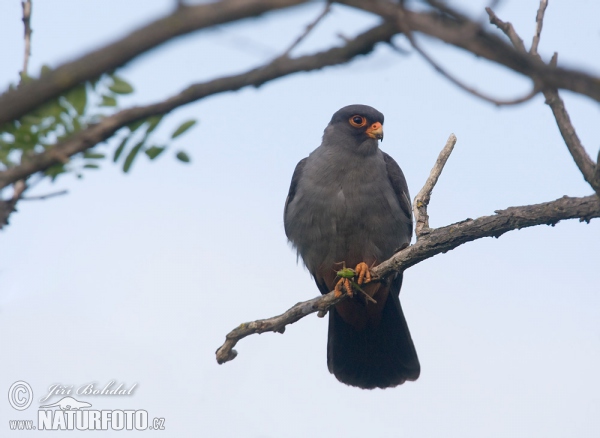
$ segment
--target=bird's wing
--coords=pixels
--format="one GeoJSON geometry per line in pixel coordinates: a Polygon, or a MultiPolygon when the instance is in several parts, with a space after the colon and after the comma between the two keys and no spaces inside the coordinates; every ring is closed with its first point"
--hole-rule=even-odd
{"type": "Polygon", "coordinates": [[[303,170],[307,161],[307,158],[303,158],[297,165],[295,169],[293,174],[292,179],[287,198],[286,199],[284,211],[284,218],[286,217],[287,213],[288,206],[292,201],[297,191],[298,183],[302,176],[303,170]]]}
{"type": "Polygon", "coordinates": [[[405,177],[399,166],[393,158],[384,152],[383,153],[384,159],[386,164],[387,174],[392,187],[395,193],[403,213],[408,224],[410,224],[411,234],[412,236],[412,210],[409,192],[405,177]]]}

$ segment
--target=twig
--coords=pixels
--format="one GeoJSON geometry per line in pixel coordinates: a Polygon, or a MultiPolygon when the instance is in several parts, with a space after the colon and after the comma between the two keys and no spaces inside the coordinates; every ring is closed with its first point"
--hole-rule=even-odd
{"type": "Polygon", "coordinates": [[[64,140],[43,152],[28,158],[27,162],[6,170],[0,173],[0,189],[20,179],[44,170],[68,157],[84,151],[107,139],[120,129],[128,124],[154,115],[165,114],[182,105],[219,93],[238,90],[247,86],[258,87],[271,80],[301,71],[312,71],[328,66],[346,63],[357,56],[370,53],[378,42],[388,42],[397,31],[393,25],[381,24],[351,39],[343,46],[296,58],[278,58],[265,65],[240,74],[192,85],[176,95],[154,104],[126,109],[105,118],[101,121],[64,140]]]}
{"type": "Polygon", "coordinates": [[[0,230],[6,225],[8,224],[8,219],[14,210],[17,203],[21,197],[23,193],[27,188],[25,180],[21,180],[16,181],[13,185],[13,192],[12,197],[8,200],[0,200],[0,230]]]}
{"type": "MultiPolygon", "coordinates": [[[[598,156],[596,161],[596,165],[594,175],[594,179],[596,186],[600,187],[600,151],[599,149],[598,156]]],[[[598,194],[598,189],[597,192],[598,194]]]]}
{"type": "MultiPolygon", "coordinates": [[[[562,137],[570,153],[584,178],[591,186],[600,197],[600,177],[597,177],[597,165],[587,153],[581,142],[571,121],[563,101],[555,88],[546,88],[542,91],[546,99],[545,103],[550,106],[562,137]]],[[[487,12],[490,16],[490,22],[500,28],[509,38],[515,47],[521,51],[526,52],[522,39],[518,35],[510,23],[506,23],[499,19],[491,9],[487,12]]],[[[541,62],[541,58],[537,52],[542,30],[544,14],[547,6],[547,0],[540,0],[540,5],[536,17],[536,31],[530,51],[531,55],[541,62]]],[[[550,67],[556,68],[557,54],[555,53],[550,62],[550,67]]]]}
{"type": "Polygon", "coordinates": [[[298,303],[282,314],[271,318],[259,320],[247,323],[243,323],[226,335],[226,341],[216,352],[217,363],[222,364],[233,359],[237,356],[237,352],[233,348],[238,341],[249,335],[257,333],[272,332],[284,333],[286,325],[293,323],[310,314],[321,311],[325,312],[332,306],[347,298],[347,293],[335,298],[335,292],[331,292],[327,294],[308,301],[298,303]]]}
{"type": "Polygon", "coordinates": [[[307,0],[225,0],[217,2],[176,8],[172,13],[134,31],[125,37],[63,65],[48,73],[42,78],[23,85],[17,89],[5,92],[0,98],[0,125],[12,120],[18,119],[49,100],[56,97],[81,83],[98,77],[105,72],[113,70],[125,64],[134,58],[174,38],[199,30],[230,22],[259,16],[268,12],[305,3],[307,0]]]}
{"type": "Polygon", "coordinates": [[[570,153],[584,178],[591,186],[600,197],[600,180],[596,177],[597,169],[597,165],[591,158],[583,146],[570,119],[569,115],[559,94],[555,89],[546,89],[543,93],[546,99],[545,102],[551,109],[562,137],[570,153]]]}
{"type": "Polygon", "coordinates": [[[24,26],[24,53],[23,68],[21,73],[22,77],[27,75],[29,59],[31,54],[31,35],[32,31],[31,26],[31,17],[32,5],[31,0],[23,0],[22,3],[23,16],[22,19],[24,26]]]}
{"type": "MultiPolygon", "coordinates": [[[[496,215],[480,217],[474,220],[470,219],[432,230],[413,245],[397,253],[391,258],[372,269],[373,280],[380,279],[393,272],[400,272],[438,254],[446,252],[468,242],[485,237],[498,237],[509,231],[539,225],[554,225],[562,220],[577,218],[588,223],[593,218],[600,218],[600,198],[592,195],[587,197],[579,198],[564,197],[547,203],[510,208],[496,211],[496,215]]],[[[298,303],[286,312],[275,317],[242,324],[226,335],[226,341],[216,352],[218,362],[223,363],[235,358],[237,354],[233,349],[237,342],[247,336],[256,333],[263,333],[269,331],[283,333],[286,325],[294,323],[305,316],[318,311],[323,312],[347,297],[346,293],[337,299],[332,292],[305,302],[298,303]]]]}
{"type": "Polygon", "coordinates": [[[536,28],[531,47],[529,52],[536,57],[538,54],[538,48],[540,40],[543,23],[544,15],[548,4],[548,0],[541,0],[540,3],[539,8],[536,15],[536,28]]]}
{"type": "Polygon", "coordinates": [[[331,10],[331,4],[328,0],[324,9],[312,22],[307,25],[303,33],[296,38],[296,39],[289,47],[280,57],[288,57],[292,50],[298,46],[316,26],[331,10]]]}
{"type": "Polygon", "coordinates": [[[510,22],[505,22],[500,19],[494,12],[491,7],[486,7],[486,11],[489,17],[490,23],[494,25],[504,32],[505,34],[510,40],[516,49],[523,53],[527,52],[523,41],[520,37],[516,32],[513,26],[510,22]]]}
{"type": "Polygon", "coordinates": [[[481,99],[498,106],[507,106],[520,104],[532,99],[534,97],[540,92],[540,87],[534,83],[531,91],[523,96],[517,98],[505,100],[501,100],[494,98],[482,93],[474,88],[468,85],[449,72],[438,63],[418,45],[414,39],[411,39],[411,43],[417,52],[439,73],[461,89],[481,99]]]}
{"type": "Polygon", "coordinates": [[[456,143],[457,139],[455,135],[451,134],[436,161],[425,184],[416,196],[413,205],[413,210],[416,224],[415,228],[415,232],[418,240],[424,234],[429,233],[429,217],[427,212],[427,208],[429,204],[432,191],[435,186],[442,171],[456,143]]]}
{"type": "Polygon", "coordinates": [[[397,21],[398,25],[403,31],[413,48],[439,73],[455,85],[468,93],[497,106],[507,106],[521,104],[535,97],[540,91],[540,87],[535,80],[531,91],[522,97],[506,100],[500,100],[489,96],[480,92],[459,79],[444,68],[427,53],[417,42],[408,23],[405,12],[402,8],[398,8],[397,17],[397,21]]]}
{"type": "MultiPolygon", "coordinates": [[[[31,52],[31,35],[32,31],[31,26],[31,17],[32,5],[31,0],[26,0],[21,2],[23,13],[22,20],[24,27],[24,49],[23,68],[20,75],[22,84],[27,75],[28,69],[28,65],[31,52]]],[[[11,199],[7,201],[2,201],[2,207],[0,207],[0,230],[4,225],[8,224],[8,218],[16,209],[16,205],[22,197],[23,193],[27,190],[27,177],[17,180],[13,185],[13,194],[11,199]]],[[[23,155],[20,160],[23,161],[23,155]]]]}
{"type": "Polygon", "coordinates": [[[68,190],[62,190],[57,192],[49,193],[44,195],[21,197],[21,200],[26,201],[41,200],[45,200],[50,198],[64,195],[68,194],[68,190]]]}
{"type": "MultiPolygon", "coordinates": [[[[523,53],[506,43],[503,39],[484,29],[477,23],[471,20],[465,20],[444,14],[429,11],[419,12],[403,10],[412,32],[419,32],[442,41],[503,66],[528,77],[545,87],[553,87],[559,89],[566,89],[589,97],[600,102],[600,79],[582,72],[563,68],[553,68],[538,60],[527,53],[523,53]]],[[[336,0],[336,2],[344,4],[379,15],[385,20],[396,23],[401,7],[393,2],[382,0],[336,0]]]]}

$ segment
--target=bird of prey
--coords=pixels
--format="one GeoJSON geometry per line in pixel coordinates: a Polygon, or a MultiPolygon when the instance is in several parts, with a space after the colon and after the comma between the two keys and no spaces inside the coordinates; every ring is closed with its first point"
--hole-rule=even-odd
{"type": "Polygon", "coordinates": [[[335,290],[336,294],[347,293],[351,295],[329,311],[327,359],[329,371],[340,381],[349,385],[367,389],[394,387],[408,380],[416,380],[420,373],[420,365],[399,300],[403,274],[398,274],[381,282],[370,282],[370,268],[382,262],[409,244],[412,234],[411,204],[406,180],[398,164],[387,154],[379,149],[378,141],[383,139],[384,115],[369,105],[351,105],[342,108],[335,113],[325,130],[321,145],[296,165],[284,210],[284,223],[286,235],[310,272],[322,294],[335,290]],[[355,268],[357,289],[348,279],[337,277],[337,272],[346,267],[355,268]]]}

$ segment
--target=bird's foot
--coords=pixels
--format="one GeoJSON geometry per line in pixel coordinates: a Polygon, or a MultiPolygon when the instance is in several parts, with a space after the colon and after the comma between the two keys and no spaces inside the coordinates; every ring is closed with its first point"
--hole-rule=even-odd
{"type": "Polygon", "coordinates": [[[371,282],[372,277],[367,263],[361,262],[353,269],[344,267],[341,271],[337,271],[337,275],[341,277],[334,289],[336,298],[342,295],[344,291],[352,298],[354,291],[353,293],[352,285],[354,284],[360,291],[364,293],[358,285],[371,282]],[[352,280],[356,277],[356,283],[352,280]]]}
{"type": "Polygon", "coordinates": [[[357,283],[360,285],[364,283],[368,283],[370,282],[372,278],[369,267],[368,266],[365,262],[361,262],[356,266],[354,271],[355,271],[357,278],[358,276],[357,283]]]}
{"type": "Polygon", "coordinates": [[[334,295],[336,298],[340,297],[343,293],[344,289],[350,297],[353,297],[353,293],[352,286],[349,279],[347,278],[341,278],[336,285],[334,289],[334,295]]]}

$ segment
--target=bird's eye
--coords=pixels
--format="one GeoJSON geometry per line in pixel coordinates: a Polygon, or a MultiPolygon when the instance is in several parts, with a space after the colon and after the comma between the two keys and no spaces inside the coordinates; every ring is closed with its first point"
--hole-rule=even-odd
{"type": "Polygon", "coordinates": [[[358,128],[363,127],[365,126],[367,122],[365,117],[358,115],[354,115],[349,119],[349,123],[354,127],[358,128]]]}

